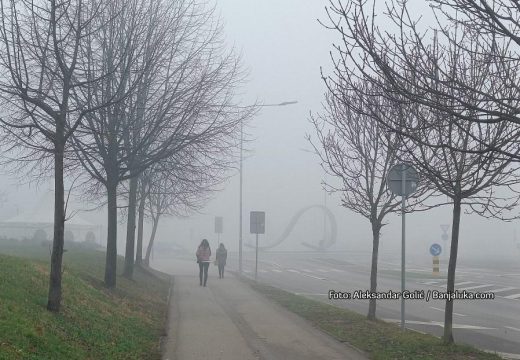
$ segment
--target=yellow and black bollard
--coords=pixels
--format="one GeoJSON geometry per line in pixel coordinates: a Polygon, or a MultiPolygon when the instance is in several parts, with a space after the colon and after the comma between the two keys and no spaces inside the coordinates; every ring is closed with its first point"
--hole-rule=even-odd
{"type": "Polygon", "coordinates": [[[439,256],[433,256],[433,275],[439,275],[439,256]]]}

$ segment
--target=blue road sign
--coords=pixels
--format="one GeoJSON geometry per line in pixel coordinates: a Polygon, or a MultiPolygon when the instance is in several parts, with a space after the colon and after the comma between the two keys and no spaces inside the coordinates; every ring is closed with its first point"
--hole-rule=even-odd
{"type": "Polygon", "coordinates": [[[441,245],[435,243],[430,246],[430,252],[432,256],[437,256],[441,254],[442,250],[442,249],[441,245]]]}

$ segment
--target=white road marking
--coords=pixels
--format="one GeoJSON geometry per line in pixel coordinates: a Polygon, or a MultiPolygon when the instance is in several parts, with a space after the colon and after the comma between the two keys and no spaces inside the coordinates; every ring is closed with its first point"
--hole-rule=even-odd
{"type": "Polygon", "coordinates": [[[300,273],[300,271],[293,269],[287,269],[288,272],[296,273],[300,273]]]}
{"type": "MultiPolygon", "coordinates": [[[[462,329],[483,330],[496,330],[496,328],[490,328],[486,327],[469,325],[458,324],[454,324],[451,326],[455,329],[462,329]]],[[[432,321],[428,322],[420,321],[407,320],[406,323],[407,324],[429,325],[433,325],[437,326],[444,327],[444,323],[440,322],[432,321]]],[[[381,319],[388,322],[400,323],[400,319],[381,319]]]]}
{"type": "Polygon", "coordinates": [[[505,328],[516,331],[520,332],[520,329],[518,328],[507,326],[505,326],[505,328]]]}
{"type": "Polygon", "coordinates": [[[470,284],[471,284],[475,283],[471,281],[467,281],[463,282],[455,283],[454,286],[458,286],[470,284]]]}
{"type": "Polygon", "coordinates": [[[320,272],[325,273],[329,272],[329,270],[321,269],[316,269],[316,271],[320,272]]]}
{"type": "MultiPolygon", "coordinates": [[[[443,312],[445,312],[445,310],[440,308],[432,307],[429,308],[443,312]]],[[[454,315],[465,317],[466,315],[453,312],[454,315]]]]}
{"type": "Polygon", "coordinates": [[[328,296],[328,294],[320,293],[302,293],[296,292],[293,294],[297,295],[312,296],[328,296]]]}
{"type": "Polygon", "coordinates": [[[515,299],[520,298],[520,294],[514,294],[512,295],[504,296],[504,298],[511,299],[515,299]]]}
{"type": "Polygon", "coordinates": [[[507,353],[501,352],[487,351],[490,353],[496,354],[500,356],[505,359],[513,359],[515,360],[520,359],[520,354],[507,353]]]}
{"type": "Polygon", "coordinates": [[[341,270],[333,268],[332,267],[331,271],[336,272],[346,272],[343,270],[341,270]]]}
{"type": "Polygon", "coordinates": [[[435,281],[430,281],[424,282],[421,284],[430,285],[434,285],[438,283],[440,281],[438,280],[433,280],[435,281]]]}
{"type": "Polygon", "coordinates": [[[313,272],[311,270],[307,269],[301,269],[301,271],[308,272],[313,272]]]}
{"type": "Polygon", "coordinates": [[[260,273],[267,273],[267,271],[265,270],[260,269],[260,270],[257,271],[260,273]]]}
{"type": "Polygon", "coordinates": [[[279,273],[282,273],[282,271],[277,269],[272,269],[271,271],[279,273]]]}
{"type": "Polygon", "coordinates": [[[466,287],[458,289],[459,290],[469,290],[478,289],[486,287],[491,287],[495,285],[493,284],[487,284],[483,285],[480,285],[468,287],[466,287]]]}
{"type": "Polygon", "coordinates": [[[321,280],[326,280],[326,278],[323,278],[308,274],[302,273],[301,274],[301,275],[316,279],[321,280]]]}
{"type": "Polygon", "coordinates": [[[508,291],[513,290],[516,288],[514,287],[507,287],[503,288],[491,290],[490,291],[494,293],[504,292],[508,291]]]}

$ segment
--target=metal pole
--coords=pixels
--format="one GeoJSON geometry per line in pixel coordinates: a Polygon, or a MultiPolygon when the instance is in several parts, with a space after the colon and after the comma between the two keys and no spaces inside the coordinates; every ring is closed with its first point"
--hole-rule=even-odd
{"type": "Polygon", "coordinates": [[[239,177],[240,181],[239,203],[239,272],[241,275],[243,271],[242,252],[242,244],[243,240],[242,236],[243,230],[242,216],[243,208],[242,198],[243,188],[243,121],[241,121],[240,126],[240,161],[239,172],[240,176],[239,177]]]}
{"type": "MultiPolygon", "coordinates": [[[[406,189],[405,182],[406,173],[405,175],[405,165],[403,164],[401,168],[402,172],[402,180],[401,184],[402,198],[401,206],[402,218],[402,252],[401,257],[402,255],[401,268],[401,295],[405,291],[405,197],[405,193],[406,189]]],[[[401,330],[404,331],[405,327],[405,299],[401,296],[401,330]]]]}
{"type": "Polygon", "coordinates": [[[257,279],[258,262],[258,232],[256,235],[256,251],[255,268],[255,282],[257,279]]]}

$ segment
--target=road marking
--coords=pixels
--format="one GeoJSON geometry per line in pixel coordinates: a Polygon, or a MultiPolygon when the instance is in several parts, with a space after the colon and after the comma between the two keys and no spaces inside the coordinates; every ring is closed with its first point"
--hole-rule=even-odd
{"type": "Polygon", "coordinates": [[[316,271],[320,272],[325,273],[329,272],[329,270],[321,269],[316,269],[316,271]]]}
{"type": "Polygon", "coordinates": [[[311,270],[307,269],[301,269],[301,271],[308,272],[313,272],[311,270]]]}
{"type": "Polygon", "coordinates": [[[301,273],[297,270],[293,269],[287,269],[288,272],[297,273],[301,273]]]}
{"type": "Polygon", "coordinates": [[[469,290],[478,289],[486,287],[491,287],[495,285],[493,284],[487,284],[483,285],[480,285],[468,287],[466,287],[458,289],[459,290],[469,290]]]}
{"type": "Polygon", "coordinates": [[[505,328],[516,331],[520,332],[520,329],[518,328],[507,326],[505,326],[505,328]]]}
{"type": "Polygon", "coordinates": [[[469,281],[465,281],[467,282],[463,282],[455,283],[454,286],[458,286],[463,285],[472,284],[475,282],[469,281]]]}
{"type": "MultiPolygon", "coordinates": [[[[453,329],[462,329],[483,330],[496,330],[496,328],[490,328],[486,327],[469,325],[457,324],[452,324],[453,329]]],[[[406,320],[406,324],[428,325],[433,325],[437,326],[444,327],[444,323],[440,322],[432,321],[428,322],[420,321],[406,320]]],[[[401,321],[398,319],[381,319],[388,322],[400,323],[401,321]]]]}
{"type": "Polygon", "coordinates": [[[316,279],[321,280],[326,280],[326,278],[323,278],[308,274],[302,273],[301,274],[301,275],[316,279]]]}
{"type": "Polygon", "coordinates": [[[520,359],[520,354],[507,353],[501,352],[489,351],[485,351],[487,352],[499,355],[500,356],[505,359],[512,359],[517,360],[515,359],[520,359]]]}
{"type": "Polygon", "coordinates": [[[511,299],[515,299],[520,298],[520,294],[514,294],[512,295],[504,296],[504,298],[511,299]]]}
{"type": "Polygon", "coordinates": [[[272,269],[271,271],[279,273],[282,273],[282,271],[277,269],[272,269]]]}
{"type": "Polygon", "coordinates": [[[265,270],[260,269],[260,270],[257,271],[260,273],[267,273],[267,271],[265,270]]]}
{"type": "MultiPolygon", "coordinates": [[[[445,310],[440,308],[432,307],[429,308],[443,312],[445,312],[445,310]]],[[[466,315],[453,312],[454,315],[456,315],[460,316],[465,317],[466,315]]]]}
{"type": "Polygon", "coordinates": [[[344,270],[341,270],[332,268],[331,271],[336,272],[344,272],[344,270]]]}
{"type": "Polygon", "coordinates": [[[318,293],[302,293],[296,292],[293,294],[297,295],[312,296],[328,296],[328,294],[318,293]]]}
{"type": "Polygon", "coordinates": [[[424,282],[421,284],[430,285],[434,285],[438,283],[439,281],[440,280],[436,280],[434,281],[430,281],[424,282]]]}
{"type": "Polygon", "coordinates": [[[516,288],[514,287],[504,287],[506,288],[502,288],[494,290],[489,290],[492,292],[496,293],[508,291],[513,290],[516,288]]]}

